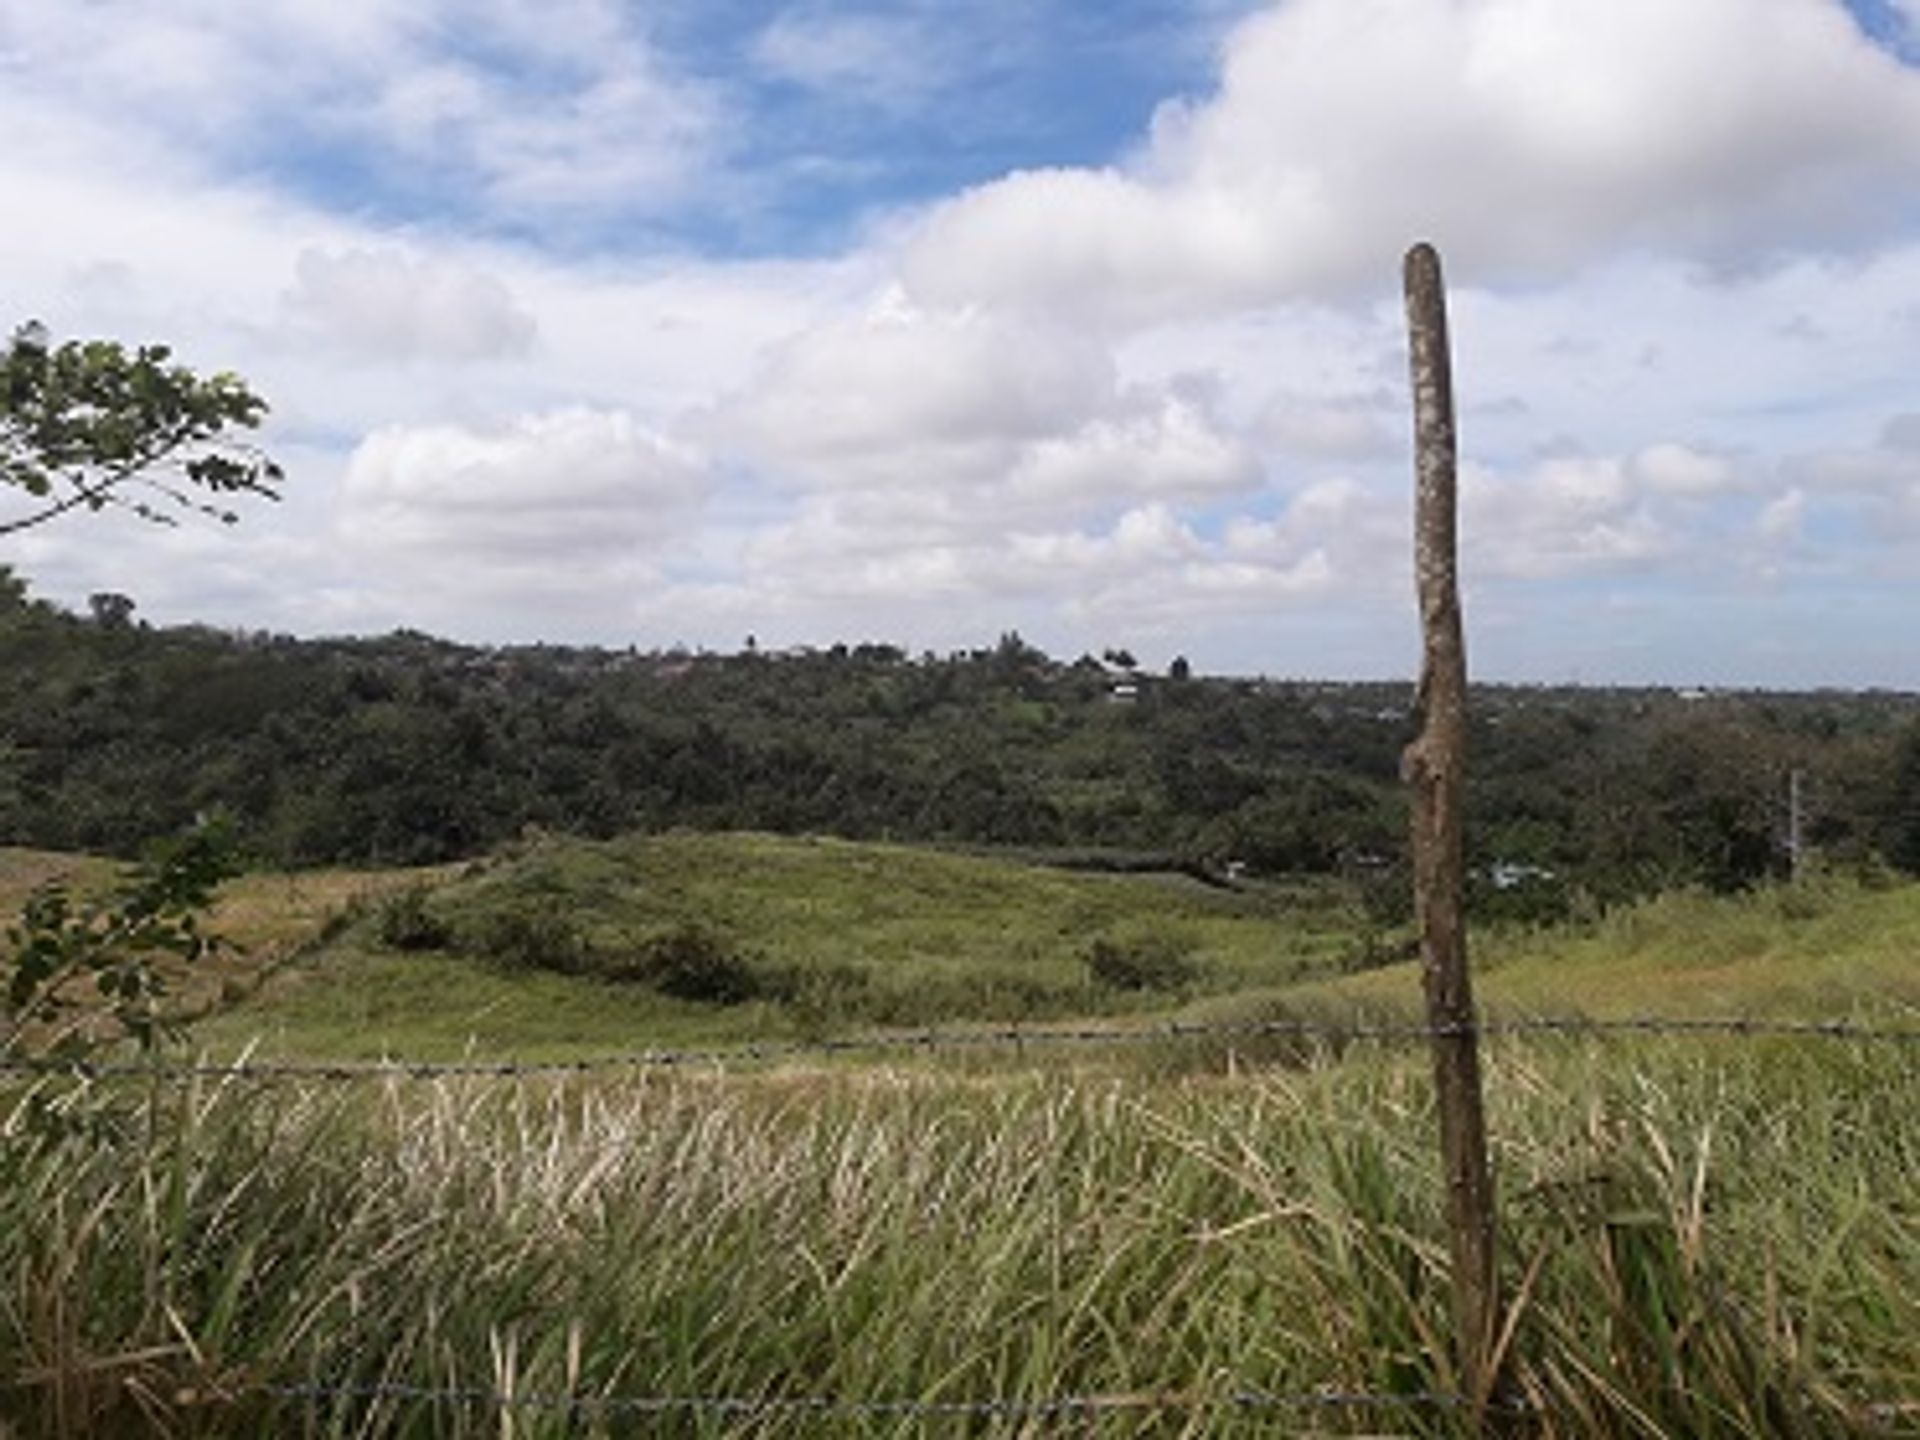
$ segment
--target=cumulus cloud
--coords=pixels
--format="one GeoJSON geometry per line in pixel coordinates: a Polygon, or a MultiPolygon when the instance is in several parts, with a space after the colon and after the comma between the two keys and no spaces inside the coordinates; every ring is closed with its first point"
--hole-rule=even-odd
{"type": "Polygon", "coordinates": [[[262,7],[112,3],[78,7],[0,0],[0,36],[19,59],[9,82],[27,106],[94,114],[132,113],[183,151],[252,168],[276,165],[284,148],[331,156],[354,170],[378,176],[389,196],[456,206],[527,225],[563,225],[582,213],[598,217],[654,216],[681,201],[723,151],[723,104],[711,86],[676,71],[614,0],[426,0],[302,0],[262,7]]]}
{"type": "Polygon", "coordinates": [[[296,283],[284,296],[283,307],[298,332],[334,345],[359,358],[396,363],[424,357],[456,361],[521,357],[530,351],[538,327],[498,277],[439,259],[416,256],[393,250],[328,251],[309,248],[296,261],[296,283]]]}
{"type": "Polygon", "coordinates": [[[985,468],[1007,461],[1019,442],[1055,432],[1062,416],[1082,414],[1099,405],[1115,386],[1112,358],[1101,345],[1066,330],[1005,314],[917,308],[889,294],[856,317],[815,328],[776,349],[752,390],[721,407],[715,425],[766,454],[783,456],[816,480],[834,484],[910,478],[901,465],[931,456],[975,456],[985,468]]]}
{"type": "Polygon", "coordinates": [[[677,538],[710,484],[700,457],[652,431],[624,412],[575,408],[521,418],[510,425],[482,432],[455,425],[392,426],[375,431],[354,451],[343,482],[339,528],[342,539],[359,553],[405,559],[409,585],[429,578],[481,589],[504,574],[559,591],[595,583],[677,538]]]}
{"type": "Polygon", "coordinates": [[[1110,350],[1097,340],[1057,325],[981,309],[929,309],[908,305],[896,295],[884,296],[864,314],[809,330],[776,349],[756,382],[719,407],[699,427],[715,447],[746,454],[777,479],[805,488],[902,492],[921,513],[937,507],[948,524],[996,532],[1034,515],[1055,515],[1155,500],[1190,500],[1241,492],[1260,484],[1260,470],[1248,446],[1219,421],[1193,386],[1125,384],[1110,350]]]}
{"type": "Polygon", "coordinates": [[[1007,488],[1023,501],[1056,498],[1086,505],[1133,494],[1194,500],[1242,492],[1260,483],[1260,470],[1246,445],[1223,431],[1192,401],[1172,394],[1123,397],[1115,415],[1092,418],[1076,432],[1038,440],[1023,452],[1007,477],[1007,488]]]}
{"type": "Polygon", "coordinates": [[[275,403],[267,439],[294,474],[287,505],[218,534],[32,537],[19,559],[69,598],[124,587],[155,617],[334,628],[439,627],[461,634],[735,642],[749,629],[808,641],[858,633],[965,644],[1014,626],[1057,649],[1162,634],[1210,663],[1380,671],[1410,642],[1404,328],[1387,290],[1401,246],[1417,232],[1441,241],[1450,260],[1467,479],[1466,576],[1524,626],[1613,582],[1656,574],[1639,625],[1677,650],[1699,599],[1777,559],[1780,583],[1909,571],[1920,519],[1920,416],[1885,418],[1890,392],[1920,361],[1920,243],[1865,250],[1913,221],[1916,73],[1867,43],[1834,0],[1284,0],[1227,35],[1215,92],[1165,107],[1133,153],[1105,167],[1025,171],[885,222],[846,254],[787,260],[665,254],[651,225],[719,203],[760,123],[727,107],[774,94],[803,148],[850,132],[844,105],[915,107],[915,124],[965,124],[974,82],[1006,59],[940,69],[955,20],[800,0],[740,40],[723,78],[689,73],[712,58],[613,0],[291,0],[253,15],[197,0],[67,6],[0,0],[0,189],[31,222],[0,228],[0,271],[56,332],[173,340],[188,363],[242,371],[275,403]]]}
{"type": "Polygon", "coordinates": [[[1513,477],[1470,465],[1463,469],[1461,491],[1464,568],[1495,579],[1541,579],[1586,571],[1642,568],[1674,556],[1681,544],[1678,532],[1650,506],[1631,464],[1612,457],[1563,456],[1546,459],[1529,473],[1513,477]]]}
{"type": "Polygon", "coordinates": [[[880,513],[841,493],[810,498],[792,521],[766,528],[748,547],[744,576],[763,613],[807,612],[828,605],[888,616],[889,621],[970,634],[991,626],[996,615],[1051,630],[1093,619],[1153,629],[1239,611],[1249,604],[1307,605],[1336,586],[1328,556],[1317,550],[1282,557],[1238,553],[1205,538],[1172,506],[1154,502],[1125,509],[1109,523],[1014,529],[998,534],[951,521],[937,506],[881,505],[880,513]]]}
{"type": "Polygon", "coordinates": [[[1721,265],[1745,265],[1802,247],[1848,247],[1882,238],[1912,218],[1907,198],[1920,174],[1920,77],[1863,36],[1840,5],[1819,0],[1534,0],[1290,0],[1244,22],[1227,40],[1217,93],[1162,107],[1144,149],[1125,166],[1028,171],[981,186],[935,208],[908,247],[904,270],[916,293],[933,300],[992,300],[1136,323],[1310,293],[1377,287],[1412,238],[1436,239],[1462,276],[1554,275],[1627,246],[1649,247],[1721,265]]]}

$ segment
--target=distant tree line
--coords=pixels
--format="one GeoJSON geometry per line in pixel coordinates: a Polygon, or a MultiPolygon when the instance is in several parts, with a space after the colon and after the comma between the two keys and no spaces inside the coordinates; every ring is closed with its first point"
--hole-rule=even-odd
{"type": "MultiPolygon", "coordinates": [[[[980,650],[914,656],[885,643],[729,654],[457,645],[416,633],[327,641],[141,624],[119,597],[97,597],[85,619],[30,598],[17,578],[0,573],[0,842],[123,853],[212,811],[225,814],[263,862],[405,864],[465,856],[533,826],[593,835],[666,827],[735,828],[1101,852],[1151,853],[1217,871],[1390,873],[1400,861],[1405,825],[1396,765],[1411,728],[1409,686],[1200,677],[1182,661],[1158,677],[1121,652],[1056,661],[1011,634],[980,650]]],[[[1778,872],[1785,860],[1787,775],[1801,771],[1806,843],[1830,860],[1920,870],[1920,699],[1898,693],[1700,694],[1656,690],[1484,687],[1475,690],[1470,835],[1477,875],[1491,893],[1607,900],[1685,882],[1730,889],[1778,872]]]]}

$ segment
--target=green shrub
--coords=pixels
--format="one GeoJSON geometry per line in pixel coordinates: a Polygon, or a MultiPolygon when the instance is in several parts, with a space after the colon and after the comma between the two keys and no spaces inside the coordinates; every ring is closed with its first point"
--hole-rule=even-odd
{"type": "Polygon", "coordinates": [[[428,887],[421,885],[412,885],[384,898],[378,907],[375,924],[376,939],[386,948],[403,951],[422,951],[448,948],[453,942],[452,928],[444,920],[428,907],[428,887]]]}
{"type": "Polygon", "coordinates": [[[683,923],[646,939],[628,955],[599,968],[608,978],[638,980],[674,998],[723,1005],[739,1004],[757,998],[779,998],[770,993],[781,988],[776,977],[760,975],[729,938],[708,927],[695,923],[683,923]]]}
{"type": "Polygon", "coordinates": [[[576,920],[557,903],[545,902],[489,912],[474,922],[462,946],[510,968],[550,970],[568,974],[590,973],[594,968],[594,953],[576,920]]]}
{"type": "Polygon", "coordinates": [[[1179,990],[1197,981],[1201,970],[1193,955],[1194,943],[1188,936],[1155,930],[1126,936],[1102,936],[1093,941],[1084,958],[1093,982],[1111,989],[1166,992],[1179,990]]]}

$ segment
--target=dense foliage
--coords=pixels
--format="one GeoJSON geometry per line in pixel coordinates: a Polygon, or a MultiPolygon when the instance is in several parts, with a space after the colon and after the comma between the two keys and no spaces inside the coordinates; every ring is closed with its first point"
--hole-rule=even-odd
{"type": "Polygon", "coordinates": [[[17,330],[0,354],[0,487],[13,487],[30,499],[26,509],[0,512],[0,535],[26,529],[77,509],[123,508],[153,522],[172,523],[174,509],[194,510],[231,524],[238,518],[224,504],[243,492],[273,498],[281,470],[259,450],[236,436],[258,425],[268,406],[237,376],[223,372],[204,377],[177,363],[163,344],[127,348],[113,341],[70,341],[54,346],[42,327],[31,323],[17,330]]]}
{"type": "MultiPolygon", "coordinates": [[[[995,647],[935,657],[875,643],[777,654],[644,653],[557,647],[471,648],[404,631],[383,638],[319,640],[142,625],[117,606],[80,618],[36,601],[0,570],[0,842],[123,853],[210,810],[230,814],[256,855],[277,862],[421,862],[469,854],[531,826],[596,835],[665,827],[742,828],[1074,850],[1105,865],[1149,855],[1212,868],[1390,875],[1403,844],[1397,761],[1410,729],[1410,686],[1146,675],[1117,658],[1060,663],[1008,634],[995,647]]],[[[1471,845],[1486,899],[1513,910],[1565,903],[1572,889],[1604,900],[1680,882],[1736,888],[1783,865],[1788,773],[1803,772],[1808,844],[1829,858],[1920,865],[1920,701],[1897,693],[1781,695],[1487,686],[1475,691],[1471,845]]]]}

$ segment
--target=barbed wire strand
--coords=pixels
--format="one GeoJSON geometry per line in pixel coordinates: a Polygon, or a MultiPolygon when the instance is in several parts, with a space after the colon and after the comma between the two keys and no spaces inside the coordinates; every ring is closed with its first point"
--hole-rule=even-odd
{"type": "MultiPolygon", "coordinates": [[[[666,1413],[680,1411],[756,1416],[807,1414],[821,1416],[960,1416],[1014,1418],[1151,1410],[1252,1409],[1320,1410],[1459,1409],[1469,1404],[1463,1396],[1437,1391],[1377,1392],[1329,1389],[1286,1393],[1240,1388],[1217,1393],[1139,1392],[967,1400],[878,1399],[796,1396],[681,1396],[514,1394],[477,1387],[432,1387],[397,1381],[334,1385],[312,1383],[251,1386],[245,1392],[294,1401],[347,1400],[481,1405],[501,1409],[612,1413],[666,1413]]],[[[1517,1401],[1495,1400],[1486,1408],[1517,1413],[1532,1409],[1517,1401]]]]}
{"type": "MultiPolygon", "coordinates": [[[[1471,1406],[1466,1397],[1443,1391],[1371,1391],[1331,1388],[1280,1393],[1245,1387],[1210,1393],[1157,1391],[963,1400],[937,1400],[796,1396],[660,1395],[509,1393],[481,1387],[435,1387],[395,1381],[343,1383],[256,1384],[217,1398],[230,1399],[249,1394],[296,1402],[334,1401],[460,1404],[512,1411],[530,1410],[585,1415],[700,1413],[755,1417],[809,1415],[819,1417],[956,1417],[1021,1419],[1140,1411],[1283,1410],[1294,1412],[1460,1410],[1471,1406]]],[[[1872,1424],[1891,1424],[1920,1411],[1920,1399],[1861,1403],[1857,1412],[1872,1424]]],[[[1482,1407],[1487,1413],[1514,1416],[1543,1414],[1541,1404],[1517,1395],[1492,1396],[1482,1407]]]]}
{"type": "Polygon", "coordinates": [[[304,1079],[324,1081],[482,1077],[566,1076],[613,1070],[713,1068],[865,1053],[1041,1047],[1148,1045],[1199,1039],[1289,1039],[1335,1044],[1371,1041],[1408,1042],[1477,1033],[1490,1039],[1534,1034],[1602,1038],[1623,1034],[1825,1039],[1894,1044],[1920,1044],[1920,1029],[1836,1020],[1801,1020],[1738,1016],[1700,1017],[1631,1016],[1618,1018],[1538,1017],[1487,1020],[1475,1026],[1403,1023],[1279,1021],[1176,1022],[1150,1027],[999,1027],[890,1033],[680,1049],[653,1049],[556,1060],[415,1060],[395,1058],[362,1061],[240,1060],[228,1062],[106,1061],[44,1057],[0,1057],[0,1073],[69,1075],[86,1079],[304,1079]]]}

